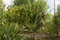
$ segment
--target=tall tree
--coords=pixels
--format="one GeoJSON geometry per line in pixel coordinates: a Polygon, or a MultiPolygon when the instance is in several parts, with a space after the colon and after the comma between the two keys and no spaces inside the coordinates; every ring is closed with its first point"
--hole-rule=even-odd
{"type": "Polygon", "coordinates": [[[60,30],[59,31],[60,27],[60,5],[57,6],[57,11],[54,16],[54,25],[56,33],[58,33],[60,30]]]}

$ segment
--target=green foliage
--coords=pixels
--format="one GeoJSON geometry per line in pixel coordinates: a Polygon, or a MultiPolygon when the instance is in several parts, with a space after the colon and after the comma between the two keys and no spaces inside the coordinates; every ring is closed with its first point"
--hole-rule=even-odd
{"type": "Polygon", "coordinates": [[[54,16],[54,25],[56,33],[58,33],[60,30],[59,31],[60,27],[60,5],[57,6],[57,11],[54,16]]]}
{"type": "Polygon", "coordinates": [[[18,31],[21,31],[21,28],[23,30],[23,26],[26,24],[28,26],[30,32],[34,32],[39,29],[39,31],[41,31],[41,32],[51,32],[51,33],[54,31],[54,28],[52,27],[53,22],[52,22],[52,18],[50,14],[46,14],[44,12],[45,16],[42,17],[42,12],[47,10],[47,3],[43,0],[36,1],[36,0],[15,0],[15,5],[12,8],[11,10],[8,10],[8,11],[3,11],[3,8],[0,14],[0,18],[1,20],[0,20],[0,40],[25,40],[26,38],[20,36],[20,33],[18,31]],[[42,28],[42,30],[38,28],[42,28]],[[49,25],[51,25],[50,27],[49,25]],[[43,17],[45,17],[43,18],[43,17]],[[49,17],[48,16],[49,16],[49,17]],[[49,21],[48,21],[49,20],[49,21]],[[46,30],[45,29],[46,29],[46,30]],[[44,30],[45,30],[45,31],[44,30]],[[23,39],[22,38],[23,38],[23,39]]]}

